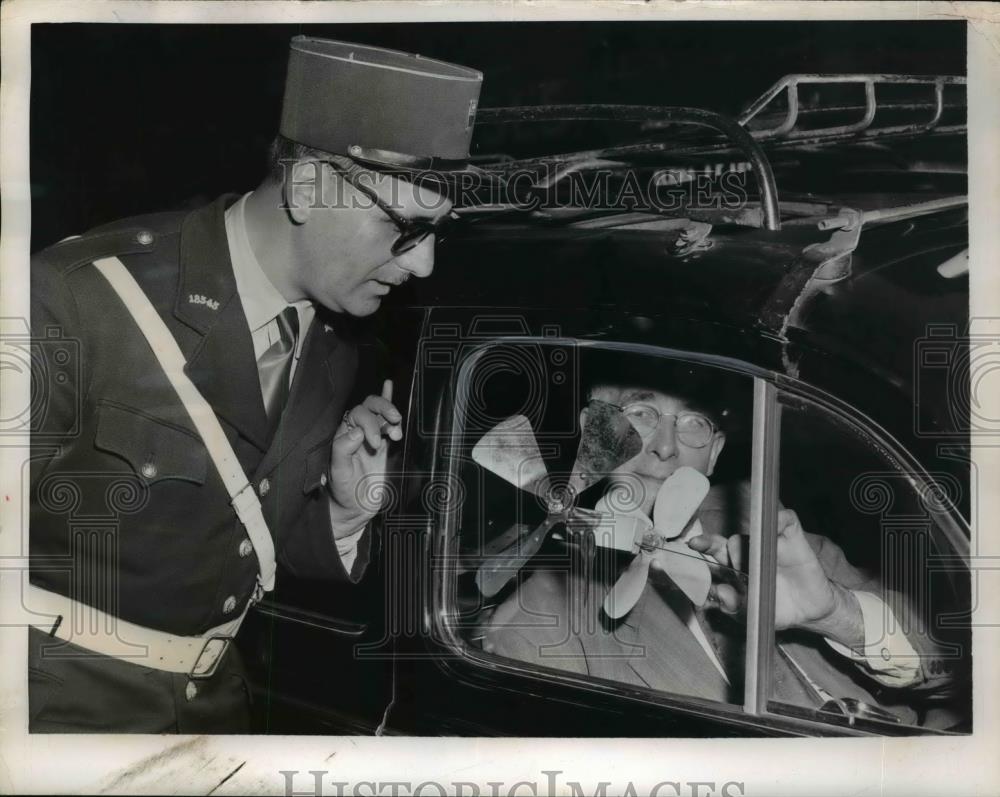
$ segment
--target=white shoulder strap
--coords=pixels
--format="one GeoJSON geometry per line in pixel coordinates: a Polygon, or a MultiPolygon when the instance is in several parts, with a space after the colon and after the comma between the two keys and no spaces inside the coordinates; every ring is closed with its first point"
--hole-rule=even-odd
{"type": "Polygon", "coordinates": [[[252,543],[258,560],[260,585],[266,591],[273,590],[275,573],[275,554],[273,541],[263,516],[259,501],[242,468],[213,410],[184,372],[186,361],[175,339],[138,284],[118,258],[108,257],[93,262],[120,297],[146,339],[196,427],[231,498],[231,502],[252,543]]]}

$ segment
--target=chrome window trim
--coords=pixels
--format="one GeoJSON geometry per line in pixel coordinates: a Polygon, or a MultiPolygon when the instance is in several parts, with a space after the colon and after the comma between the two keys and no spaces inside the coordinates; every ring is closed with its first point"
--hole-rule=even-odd
{"type": "Polygon", "coordinates": [[[771,653],[774,636],[776,566],[777,491],[780,451],[780,407],[776,401],[777,390],[773,383],[755,377],[754,390],[751,467],[750,526],[748,581],[747,632],[745,655],[744,708],[748,714],[765,714],[771,683],[771,653]]]}

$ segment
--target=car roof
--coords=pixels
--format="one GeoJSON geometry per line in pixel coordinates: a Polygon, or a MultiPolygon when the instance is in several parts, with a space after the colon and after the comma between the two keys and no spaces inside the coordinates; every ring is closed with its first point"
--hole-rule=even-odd
{"type": "MultiPolygon", "coordinates": [[[[821,133],[794,129],[791,134],[755,131],[771,165],[780,205],[781,229],[762,229],[760,208],[752,189],[746,206],[732,210],[592,214],[531,212],[471,218],[438,250],[434,274],[390,298],[390,302],[454,314],[510,313],[530,316],[579,339],[631,341],[736,359],[808,384],[850,403],[901,439],[936,454],[935,441],[915,433],[915,413],[929,414],[932,428],[953,428],[954,400],[941,385],[934,396],[922,396],[916,354],[923,343],[962,338],[968,327],[968,271],[959,262],[968,249],[964,79],[896,76],[852,76],[854,82],[901,83],[937,92],[940,113],[936,126],[918,122],[879,130],[874,126],[845,133],[836,120],[821,133]],[[962,97],[949,105],[953,89],[962,97]]],[[[686,164],[705,160],[705,171],[733,169],[734,149],[716,136],[700,152],[688,134],[679,139],[686,164]]],[[[789,76],[770,90],[774,97],[791,86],[835,80],[824,76],[789,76]]],[[[586,169],[596,150],[569,156],[574,168],[586,169]]],[[[531,118],[533,109],[509,109],[517,117],[531,118]]],[[[625,151],[620,147],[599,151],[602,156],[625,151]]],[[[582,105],[572,112],[589,119],[582,105]]],[[[854,109],[836,108],[849,119],[854,109]]],[[[759,129],[777,130],[770,121],[759,129]]]]}

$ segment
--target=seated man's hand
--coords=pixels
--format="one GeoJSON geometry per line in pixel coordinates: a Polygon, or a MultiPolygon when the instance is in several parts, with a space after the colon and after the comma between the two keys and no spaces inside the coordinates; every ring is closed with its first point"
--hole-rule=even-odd
{"type": "Polygon", "coordinates": [[[775,625],[778,630],[795,627],[806,627],[811,623],[827,617],[836,607],[836,594],[832,583],[826,576],[804,534],[796,512],[783,508],[778,514],[776,593],[775,625]]]}
{"type": "Polygon", "coordinates": [[[383,497],[387,494],[386,469],[388,442],[402,439],[401,415],[391,402],[392,382],[386,379],[381,396],[370,396],[345,414],[333,440],[330,472],[327,484],[332,503],[331,510],[335,537],[346,536],[356,531],[380,510],[383,497]]]}
{"type": "MultiPolygon", "coordinates": [[[[854,595],[828,578],[807,539],[795,511],[781,508],[778,515],[777,564],[775,595],[775,629],[800,628],[809,630],[848,645],[860,644],[863,639],[863,627],[860,608],[854,595]]],[[[745,535],[737,534],[727,538],[718,534],[703,534],[689,540],[692,549],[711,555],[721,564],[739,571],[743,571],[745,535]]],[[[739,614],[745,610],[745,594],[736,585],[713,574],[713,586],[708,601],[727,614],[739,614]]]]}
{"type": "Polygon", "coordinates": [[[747,539],[744,535],[736,534],[728,538],[718,533],[705,532],[688,540],[689,547],[714,559],[721,567],[710,567],[713,582],[709,592],[706,604],[717,608],[727,614],[740,615],[745,609],[745,579],[741,577],[743,557],[743,546],[747,539]]]}

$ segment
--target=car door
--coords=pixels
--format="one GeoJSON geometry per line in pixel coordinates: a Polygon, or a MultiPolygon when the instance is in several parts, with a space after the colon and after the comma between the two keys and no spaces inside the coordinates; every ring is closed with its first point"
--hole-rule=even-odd
{"type": "MultiPolygon", "coordinates": [[[[279,567],[275,588],[248,614],[238,641],[250,671],[256,727],[260,732],[278,734],[371,734],[381,732],[381,723],[392,698],[393,666],[389,636],[387,585],[392,582],[391,560],[386,557],[387,520],[397,509],[389,497],[403,481],[401,450],[389,457],[389,488],[366,496],[366,500],[385,503],[385,509],[369,526],[369,563],[356,583],[298,578],[279,567]]],[[[359,327],[354,333],[365,343],[368,356],[360,358],[355,401],[361,401],[368,392],[379,393],[383,377],[394,380],[394,403],[405,413],[412,387],[416,347],[426,312],[403,304],[359,327]]]]}
{"type": "MultiPolygon", "coordinates": [[[[803,383],[722,354],[726,344],[714,328],[710,352],[696,348],[705,338],[694,323],[665,336],[689,348],[657,346],[658,326],[606,313],[439,308],[412,316],[409,340],[396,337],[397,378],[404,389],[406,436],[401,466],[393,470],[371,565],[360,585],[307,584],[289,578],[253,619],[260,720],[270,732],[636,736],[962,732],[968,728],[968,641],[954,624],[967,608],[969,591],[961,560],[962,521],[940,484],[859,413],[803,383]],[[727,534],[746,536],[745,559],[729,576],[744,594],[747,612],[720,631],[662,596],[671,590],[655,578],[639,613],[610,629],[599,605],[614,579],[598,584],[577,617],[591,624],[562,627],[545,573],[582,574],[580,550],[566,524],[555,524],[502,588],[485,596],[476,572],[513,541],[525,542],[553,511],[543,497],[497,476],[472,456],[488,431],[516,416],[527,420],[540,463],[556,483],[573,472],[580,451],[581,417],[595,380],[660,378],[679,369],[720,385],[732,396],[726,444],[711,475],[713,495],[736,524],[727,534]],[[849,584],[860,591],[903,592],[924,611],[896,616],[934,644],[918,647],[920,684],[894,683],[820,639],[791,638],[775,617],[779,512],[788,506],[797,511],[807,532],[844,556],[837,578],[864,571],[849,584]],[[909,531],[866,510],[864,479],[882,478],[898,490],[890,505],[908,508],[909,531]],[[852,707],[904,706],[900,716],[835,713],[822,694],[852,707]],[[935,585],[912,586],[898,572],[935,571],[935,585]],[[513,606],[521,612],[511,624],[496,621],[513,606]]],[[[615,576],[628,567],[635,551],[617,551],[609,558],[615,576]]],[[[582,508],[595,509],[600,486],[579,496],[582,508]]]]}
{"type": "MultiPolygon", "coordinates": [[[[605,331],[599,343],[571,320],[524,312],[486,317],[454,312],[436,316],[449,341],[433,333],[435,315],[425,333],[410,420],[420,425],[407,450],[409,488],[399,505],[408,508],[393,547],[404,562],[420,561],[419,574],[407,591],[398,590],[395,687],[386,727],[402,733],[494,733],[524,735],[706,735],[960,732],[968,729],[967,638],[945,627],[968,608],[968,592],[961,565],[961,519],[944,498],[915,533],[923,560],[888,544],[893,527],[878,524],[868,537],[816,527],[808,532],[845,558],[837,577],[864,571],[849,584],[879,593],[906,591],[909,603],[924,606],[922,617],[907,613],[904,622],[921,626],[916,636],[930,641],[920,684],[885,681],[847,653],[837,653],[822,637],[803,640],[791,630],[776,627],[775,592],[780,551],[776,522],[785,500],[801,507],[806,524],[823,515],[824,505],[842,503],[840,518],[865,514],[864,505],[849,491],[856,480],[879,471],[905,488],[898,501],[928,508],[921,495],[941,496],[932,478],[848,408],[813,399],[809,424],[797,416],[811,389],[744,361],[626,339],[608,340],[611,325],[587,323],[605,331]],[[572,471],[580,440],[580,416],[595,361],[605,368],[616,359],[631,359],[630,374],[653,373],[680,363],[726,378],[742,402],[712,485],[748,504],[730,534],[745,535],[747,554],[735,578],[745,593],[747,614],[727,628],[728,650],[705,627],[697,634],[689,617],[666,617],[670,600],[645,601],[640,629],[572,628],[563,611],[565,582],[543,574],[583,567],[565,526],[555,526],[497,594],[483,595],[475,573],[512,539],[524,544],[552,510],[537,496],[483,468],[471,452],[489,430],[517,415],[528,420],[540,459],[550,475],[572,471]],[[800,465],[816,425],[833,429],[816,459],[836,464],[837,480],[800,465]],[[516,619],[504,631],[517,642],[489,648],[483,642],[499,613],[516,619]],[[938,573],[936,586],[904,584],[892,572],[928,566],[938,573]],[[906,712],[837,714],[830,706],[871,707],[902,705],[906,712]],[[844,485],[860,447],[874,454],[844,485]],[[721,663],[727,688],[713,691],[719,679],[701,677],[721,663]],[[789,680],[803,669],[807,675],[794,689],[789,680]],[[790,418],[782,433],[782,413],[790,418]]],[[[602,623],[595,605],[581,616],[602,623]]],[[[619,572],[630,560],[624,553],[615,562],[619,572]]]]}

